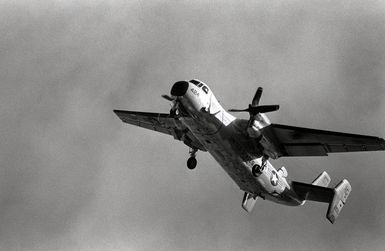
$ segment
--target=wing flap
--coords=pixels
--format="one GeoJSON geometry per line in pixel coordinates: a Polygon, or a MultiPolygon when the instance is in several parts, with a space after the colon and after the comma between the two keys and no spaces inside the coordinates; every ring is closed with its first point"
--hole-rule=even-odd
{"type": "Polygon", "coordinates": [[[327,156],[327,152],[322,144],[316,143],[311,143],[309,144],[283,144],[283,146],[287,155],[292,156],[327,156]]]}

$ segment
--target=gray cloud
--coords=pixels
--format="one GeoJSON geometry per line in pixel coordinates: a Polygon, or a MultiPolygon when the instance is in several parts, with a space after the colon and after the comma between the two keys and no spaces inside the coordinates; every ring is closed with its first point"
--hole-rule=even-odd
{"type": "Polygon", "coordinates": [[[198,78],[208,83],[226,108],[245,106],[259,84],[265,88],[263,103],[281,103],[281,110],[269,116],[274,122],[333,130],[384,136],[385,93],[384,86],[384,5],[377,1],[308,2],[201,2],[197,3],[101,1],[77,2],[20,1],[2,3],[0,7],[0,81],[2,87],[0,97],[1,138],[0,179],[0,247],[5,250],[78,249],[114,250],[193,249],[221,250],[225,249],[318,250],[382,249],[385,230],[382,184],[385,177],[383,153],[366,153],[333,155],[327,158],[283,159],[273,162],[278,166],[284,164],[289,170],[291,178],[309,182],[324,169],[330,173],[335,184],[345,176],[353,184],[353,193],[338,222],[332,226],[325,219],[326,205],[309,203],[301,208],[289,208],[260,201],[255,212],[247,216],[240,208],[241,192],[208,154],[198,154],[199,166],[193,173],[184,168],[188,148],[166,136],[124,125],[112,113],[113,108],[167,112],[170,106],[158,96],[168,92],[173,82],[181,79],[198,78]]]}

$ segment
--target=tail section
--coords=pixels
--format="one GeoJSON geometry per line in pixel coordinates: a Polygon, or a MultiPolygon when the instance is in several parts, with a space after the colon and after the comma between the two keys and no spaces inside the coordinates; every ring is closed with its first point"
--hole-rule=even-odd
{"type": "MultiPolygon", "coordinates": [[[[327,188],[331,180],[331,179],[327,172],[323,171],[312,183],[312,185],[321,187],[325,187],[327,188]]],[[[304,205],[306,201],[307,200],[302,200],[304,201],[300,204],[303,205],[304,205]]],[[[310,199],[308,198],[308,200],[312,200],[310,199]]],[[[323,201],[326,202],[328,201],[323,201]]],[[[326,200],[328,200],[327,198],[326,200]]]]}
{"type": "Polygon", "coordinates": [[[349,182],[345,179],[338,184],[334,189],[326,187],[330,181],[330,178],[325,171],[311,184],[302,183],[293,181],[292,184],[294,190],[298,196],[302,200],[308,200],[329,203],[329,205],[326,217],[333,224],[342,210],[351,191],[351,187],[349,182]]]}

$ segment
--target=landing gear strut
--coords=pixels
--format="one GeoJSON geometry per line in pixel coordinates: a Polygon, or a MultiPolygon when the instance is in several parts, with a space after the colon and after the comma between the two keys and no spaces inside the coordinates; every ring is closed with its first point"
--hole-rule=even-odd
{"type": "Polygon", "coordinates": [[[177,113],[178,112],[174,109],[171,109],[170,112],[171,117],[176,117],[177,113]]]}
{"type": "Polygon", "coordinates": [[[190,150],[190,157],[187,162],[187,167],[191,170],[195,169],[196,165],[197,165],[196,154],[196,153],[198,150],[193,148],[193,149],[190,150]]]}

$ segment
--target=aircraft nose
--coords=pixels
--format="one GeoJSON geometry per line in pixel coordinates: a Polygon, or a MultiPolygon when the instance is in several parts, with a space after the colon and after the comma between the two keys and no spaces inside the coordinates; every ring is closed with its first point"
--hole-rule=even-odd
{"type": "Polygon", "coordinates": [[[179,81],[175,83],[174,84],[171,89],[171,95],[174,96],[183,96],[187,92],[189,84],[187,81],[179,81]]]}

